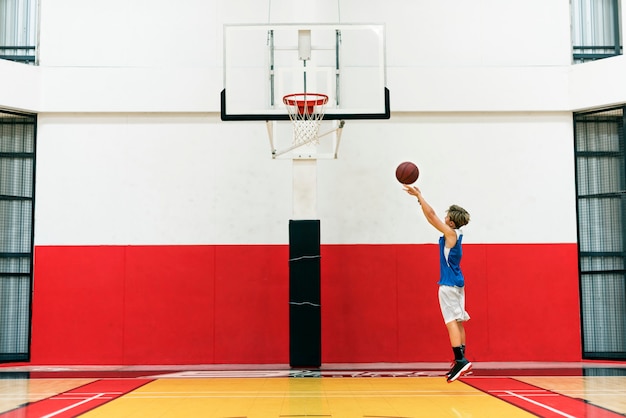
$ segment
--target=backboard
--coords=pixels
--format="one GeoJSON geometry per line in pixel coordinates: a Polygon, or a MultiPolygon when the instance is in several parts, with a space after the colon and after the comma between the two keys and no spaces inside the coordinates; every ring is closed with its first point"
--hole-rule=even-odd
{"type": "Polygon", "coordinates": [[[290,119],[283,101],[284,96],[296,93],[317,93],[327,95],[329,99],[325,111],[324,120],[370,119],[390,119],[389,93],[386,87],[385,29],[383,24],[260,24],[256,25],[224,25],[224,89],[221,93],[221,118],[225,121],[251,120],[266,121],[285,121],[290,119]]]}

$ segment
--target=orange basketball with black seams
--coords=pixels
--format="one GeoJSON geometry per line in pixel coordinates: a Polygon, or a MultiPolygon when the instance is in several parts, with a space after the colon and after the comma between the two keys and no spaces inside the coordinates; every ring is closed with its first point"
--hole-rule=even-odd
{"type": "Polygon", "coordinates": [[[416,164],[410,161],[406,161],[399,164],[396,169],[396,177],[399,182],[403,184],[412,184],[416,182],[419,176],[419,170],[416,164]]]}

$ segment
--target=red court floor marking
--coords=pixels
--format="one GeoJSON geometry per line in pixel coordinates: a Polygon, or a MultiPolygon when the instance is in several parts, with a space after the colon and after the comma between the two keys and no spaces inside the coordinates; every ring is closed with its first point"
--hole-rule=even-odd
{"type": "Polygon", "coordinates": [[[541,417],[548,418],[578,418],[585,417],[602,418],[623,417],[623,415],[588,403],[581,399],[573,398],[510,378],[480,378],[462,378],[461,381],[466,384],[541,417]]]}
{"type": "Polygon", "coordinates": [[[66,418],[75,417],[79,415],[113,400],[152,381],[152,379],[107,379],[96,381],[62,393],[43,400],[27,404],[22,407],[0,414],[0,418],[66,418]]]}

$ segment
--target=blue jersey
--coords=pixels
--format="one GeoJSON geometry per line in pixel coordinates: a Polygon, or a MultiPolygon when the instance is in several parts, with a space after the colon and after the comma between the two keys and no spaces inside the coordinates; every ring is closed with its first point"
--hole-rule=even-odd
{"type": "Polygon", "coordinates": [[[440,279],[438,283],[440,285],[464,287],[464,277],[460,267],[460,264],[462,256],[462,242],[463,234],[459,232],[457,235],[457,241],[454,247],[450,248],[446,257],[445,244],[445,237],[441,236],[439,240],[440,260],[440,279]]]}

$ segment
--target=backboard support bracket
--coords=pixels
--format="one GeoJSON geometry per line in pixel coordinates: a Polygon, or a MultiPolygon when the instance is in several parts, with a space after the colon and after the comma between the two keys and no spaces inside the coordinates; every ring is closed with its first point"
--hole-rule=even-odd
{"type": "Polygon", "coordinates": [[[266,125],[269,140],[272,159],[279,159],[283,158],[292,159],[337,159],[343,128],[346,122],[342,120],[334,120],[332,129],[326,131],[320,134],[315,138],[315,142],[319,141],[320,144],[314,144],[314,138],[304,143],[295,143],[282,149],[277,149],[277,143],[275,135],[275,130],[277,121],[271,120],[267,120],[266,125]],[[320,151],[321,147],[326,150],[320,151]],[[299,149],[301,151],[294,152],[299,149]]]}

